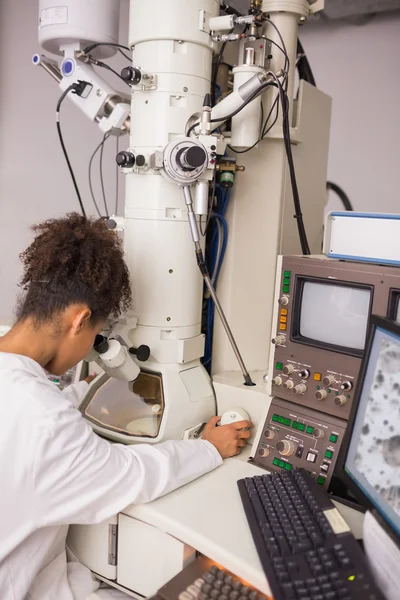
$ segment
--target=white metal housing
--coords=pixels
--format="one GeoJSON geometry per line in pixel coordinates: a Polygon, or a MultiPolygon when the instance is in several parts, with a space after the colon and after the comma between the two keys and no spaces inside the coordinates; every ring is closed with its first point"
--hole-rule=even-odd
{"type": "MultiPolygon", "coordinates": [[[[39,43],[45,50],[54,54],[62,54],[65,48],[80,50],[94,43],[118,43],[119,31],[120,0],[64,0],[60,2],[53,0],[39,0],[39,43]]],[[[117,48],[104,46],[96,49],[93,53],[97,58],[106,58],[115,54],[117,48]]]]}

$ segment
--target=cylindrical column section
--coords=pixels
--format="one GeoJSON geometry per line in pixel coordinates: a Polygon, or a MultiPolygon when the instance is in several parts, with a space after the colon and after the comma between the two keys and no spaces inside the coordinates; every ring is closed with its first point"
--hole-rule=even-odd
{"type": "MultiPolygon", "coordinates": [[[[284,68],[285,62],[285,56],[275,44],[282,48],[282,38],[285,45],[286,52],[290,62],[290,67],[287,93],[290,104],[290,118],[292,115],[297,48],[297,44],[299,21],[300,17],[308,17],[310,12],[309,4],[308,0],[264,0],[262,8],[264,12],[268,13],[271,20],[275,27],[270,23],[266,22],[263,28],[264,35],[275,43],[271,47],[272,61],[271,59],[270,67],[275,73],[284,68]],[[280,32],[281,36],[277,33],[280,32]]],[[[269,112],[273,95],[267,94],[268,98],[265,103],[265,111],[269,112]]],[[[281,122],[282,116],[281,110],[278,121],[281,122]]]]}
{"type": "MultiPolygon", "coordinates": [[[[125,256],[131,273],[134,311],[138,318],[138,329],[131,334],[143,343],[147,339],[153,340],[150,345],[155,349],[160,362],[171,362],[171,353],[162,351],[162,347],[176,340],[198,336],[201,332],[202,278],[196,261],[182,189],[158,172],[150,170],[145,173],[127,174],[124,236],[125,256]]],[[[131,0],[129,44],[134,48],[134,66],[156,77],[155,89],[135,89],[132,100],[130,148],[135,155],[142,153],[147,155],[163,150],[170,141],[185,134],[185,126],[191,115],[201,111],[204,97],[210,90],[211,69],[213,46],[206,24],[208,17],[219,15],[219,0],[147,0],[131,0]]]]}
{"type": "MultiPolygon", "coordinates": [[[[260,136],[261,122],[261,97],[259,96],[238,113],[232,120],[232,132],[231,143],[234,148],[248,148],[256,144],[260,136]]],[[[234,90],[236,90],[247,81],[253,77],[255,73],[263,72],[263,69],[255,66],[244,65],[233,68],[234,82],[234,90]]]]}

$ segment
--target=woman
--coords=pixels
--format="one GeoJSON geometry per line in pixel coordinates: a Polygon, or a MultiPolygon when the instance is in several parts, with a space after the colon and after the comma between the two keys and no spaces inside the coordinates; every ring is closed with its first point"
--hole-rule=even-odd
{"type": "MultiPolygon", "coordinates": [[[[0,474],[1,488],[0,535],[0,600],[46,599],[63,600],[83,599],[87,594],[73,589],[67,575],[77,571],[77,565],[67,565],[65,543],[68,524],[97,524],[117,514],[130,504],[149,502],[219,466],[224,458],[237,454],[250,434],[242,429],[251,426],[247,421],[217,428],[218,417],[213,418],[206,426],[201,441],[172,441],[154,446],[148,445],[126,446],[110,443],[96,435],[75,407],[87,389],[88,382],[81,382],[61,392],[46,378],[46,371],[56,375],[63,374],[87,355],[109,315],[117,316],[130,307],[131,299],[129,277],[120,242],[102,221],[87,220],[75,213],[64,218],[48,221],[33,228],[37,237],[21,256],[24,272],[21,284],[26,292],[18,308],[16,325],[0,341],[0,474]]],[[[89,592],[99,586],[91,580],[89,592]]]]}

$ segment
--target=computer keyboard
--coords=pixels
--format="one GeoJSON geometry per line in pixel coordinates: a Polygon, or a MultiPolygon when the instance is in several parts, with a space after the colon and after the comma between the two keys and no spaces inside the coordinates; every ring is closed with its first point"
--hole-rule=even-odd
{"type": "Polygon", "coordinates": [[[384,600],[373,579],[361,548],[328,496],[304,470],[296,469],[291,472],[276,473],[242,479],[238,483],[243,505],[260,560],[274,596],[275,600],[384,600]]]}

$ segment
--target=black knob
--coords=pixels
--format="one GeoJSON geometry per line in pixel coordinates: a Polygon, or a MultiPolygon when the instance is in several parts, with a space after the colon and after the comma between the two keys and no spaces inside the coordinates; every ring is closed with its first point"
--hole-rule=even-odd
{"type": "Polygon", "coordinates": [[[130,152],[126,151],[122,151],[117,154],[116,159],[117,164],[121,167],[127,167],[129,168],[134,166],[135,164],[135,156],[130,152]]]}
{"type": "Polygon", "coordinates": [[[145,156],[141,155],[137,155],[136,158],[136,166],[139,167],[143,167],[145,165],[146,161],[145,156]]]}
{"type": "Polygon", "coordinates": [[[96,351],[100,354],[103,354],[108,351],[109,345],[107,338],[101,335],[96,335],[94,345],[93,347],[95,351],[96,351]]]}
{"type": "Polygon", "coordinates": [[[129,353],[135,355],[139,361],[144,362],[148,360],[150,356],[150,349],[147,345],[142,345],[137,348],[133,347],[129,348],[129,353]]]}
{"type": "Polygon", "coordinates": [[[134,67],[125,67],[121,72],[121,78],[126,82],[132,85],[136,85],[140,83],[142,76],[141,71],[138,69],[134,67]]]}
{"type": "Polygon", "coordinates": [[[197,168],[204,164],[206,160],[207,156],[205,151],[201,147],[197,146],[191,146],[187,151],[185,156],[185,160],[188,166],[192,168],[197,168]]]}

